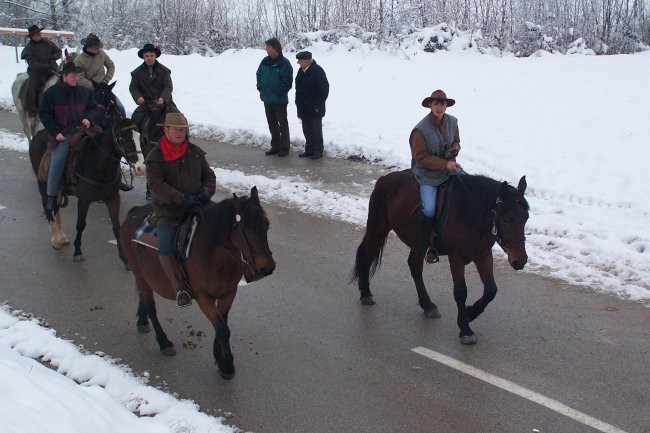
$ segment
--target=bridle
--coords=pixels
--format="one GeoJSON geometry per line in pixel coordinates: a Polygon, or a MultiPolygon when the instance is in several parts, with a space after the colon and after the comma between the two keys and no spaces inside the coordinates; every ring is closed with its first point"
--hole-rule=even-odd
{"type": "MultiPolygon", "coordinates": [[[[522,238],[509,242],[504,242],[501,236],[501,230],[499,227],[500,223],[499,215],[503,202],[502,197],[497,197],[497,198],[493,207],[490,211],[490,214],[494,220],[492,226],[491,233],[496,242],[507,255],[509,250],[508,247],[509,245],[521,243],[525,243],[526,236],[522,236],[522,238]]],[[[514,201],[520,204],[519,200],[514,201]]]]}

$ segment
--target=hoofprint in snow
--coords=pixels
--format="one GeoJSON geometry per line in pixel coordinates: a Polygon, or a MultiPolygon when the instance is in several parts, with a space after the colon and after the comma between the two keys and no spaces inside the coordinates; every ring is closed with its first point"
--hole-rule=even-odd
{"type": "Polygon", "coordinates": [[[44,327],[35,319],[21,316],[19,311],[10,312],[6,306],[0,306],[0,392],[5,396],[10,396],[11,403],[0,405],[0,418],[8,432],[71,433],[111,433],[115,432],[164,433],[186,432],[203,433],[234,433],[234,429],[222,424],[222,418],[212,417],[200,412],[194,401],[180,400],[171,395],[146,384],[148,377],[146,373],[138,379],[128,367],[118,365],[114,360],[102,354],[84,354],[73,343],[57,338],[55,330],[44,327]],[[37,359],[49,364],[53,370],[40,363],[37,359]],[[39,414],[48,416],[35,416],[35,407],[39,414]]]}
{"type": "MultiPolygon", "coordinates": [[[[531,218],[527,225],[528,270],[643,303],[650,301],[650,172],[646,166],[650,158],[650,105],[642,98],[650,93],[650,80],[645,79],[650,66],[650,52],[617,56],[544,55],[530,58],[497,57],[464,50],[436,53],[389,51],[318,42],[309,49],[327,73],[331,86],[324,126],[326,154],[339,157],[358,155],[400,169],[410,166],[408,136],[412,128],[428,111],[420,106],[421,100],[439,87],[458,102],[447,111],[458,118],[462,148],[458,160],[466,171],[516,183],[523,174],[527,176],[531,218]]],[[[255,87],[255,71],[265,52],[259,49],[229,50],[216,57],[162,55],[159,60],[173,70],[174,99],[193,125],[191,135],[246,145],[267,146],[270,139],[262,105],[255,87]]],[[[359,224],[365,223],[368,196],[365,190],[361,196],[352,186],[347,195],[327,190],[327,184],[309,184],[299,177],[271,178],[269,174],[215,169],[219,181],[226,188],[243,191],[256,184],[265,200],[359,224]]],[[[136,107],[128,91],[130,72],[141,62],[135,49],[123,51],[107,50],[117,66],[116,92],[130,113],[136,107]]],[[[0,106],[11,106],[9,88],[16,74],[26,67],[15,63],[13,47],[0,47],[0,106]]],[[[290,102],[289,115],[293,147],[299,149],[303,143],[300,123],[295,114],[295,106],[290,102]]],[[[15,146],[16,135],[2,133],[2,146],[15,146]]],[[[294,52],[284,53],[295,64],[294,52]]]]}

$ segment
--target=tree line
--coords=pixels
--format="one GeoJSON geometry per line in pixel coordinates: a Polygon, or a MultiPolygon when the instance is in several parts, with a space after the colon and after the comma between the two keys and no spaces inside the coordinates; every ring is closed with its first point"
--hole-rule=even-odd
{"type": "Polygon", "coordinates": [[[332,43],[344,35],[360,36],[379,45],[396,43],[421,29],[444,23],[452,29],[479,35],[484,45],[526,56],[538,49],[566,51],[571,43],[581,38],[584,45],[600,54],[632,53],[650,45],[649,0],[333,0],[0,0],[0,27],[26,27],[36,21],[46,28],[73,31],[81,38],[91,32],[96,33],[108,47],[122,49],[141,46],[146,42],[160,43],[166,52],[177,54],[201,53],[211,55],[231,48],[260,47],[268,37],[277,36],[285,43],[299,40],[310,32],[327,30],[332,43]]]}

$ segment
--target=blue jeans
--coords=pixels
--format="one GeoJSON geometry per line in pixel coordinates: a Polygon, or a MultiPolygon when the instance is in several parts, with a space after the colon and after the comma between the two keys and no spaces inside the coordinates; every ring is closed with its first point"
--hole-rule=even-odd
{"type": "Polygon", "coordinates": [[[65,135],[65,139],[57,144],[51,151],[51,160],[47,184],[47,194],[50,196],[57,196],[61,183],[63,173],[65,168],[66,162],[70,147],[69,142],[73,131],[71,131],[65,135]]]}
{"type": "Polygon", "coordinates": [[[425,185],[421,184],[420,187],[420,192],[422,207],[422,214],[427,217],[430,218],[434,217],[436,204],[437,192],[438,187],[436,186],[425,185]]]}
{"type": "Polygon", "coordinates": [[[159,256],[175,256],[175,239],[178,228],[178,224],[160,224],[160,223],[156,225],[156,234],[158,242],[158,246],[159,256]]]}

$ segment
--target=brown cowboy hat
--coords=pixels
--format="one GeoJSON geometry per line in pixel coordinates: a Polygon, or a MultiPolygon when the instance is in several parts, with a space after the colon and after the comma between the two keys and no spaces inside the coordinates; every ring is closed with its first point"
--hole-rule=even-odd
{"type": "Polygon", "coordinates": [[[157,126],[165,127],[169,127],[188,128],[193,125],[188,124],[187,120],[182,113],[167,113],[165,118],[165,122],[161,124],[157,124],[157,126]]]}
{"type": "Polygon", "coordinates": [[[139,58],[143,58],[143,54],[146,52],[153,52],[156,54],[156,58],[160,57],[161,53],[161,49],[156,46],[150,43],[146,43],[143,48],[139,50],[137,54],[139,58]]]}
{"type": "Polygon", "coordinates": [[[422,102],[422,106],[428,108],[430,108],[432,100],[436,99],[445,100],[446,102],[447,107],[451,107],[455,104],[455,100],[453,99],[447,98],[445,92],[439,89],[432,93],[430,97],[425,98],[422,102]]]}

